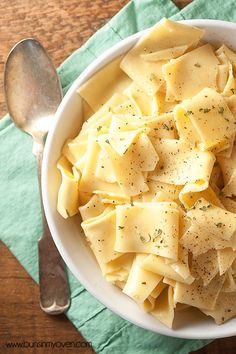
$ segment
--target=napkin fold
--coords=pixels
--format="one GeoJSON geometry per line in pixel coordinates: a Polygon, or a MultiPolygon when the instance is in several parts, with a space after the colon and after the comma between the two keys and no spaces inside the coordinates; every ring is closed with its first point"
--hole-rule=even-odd
{"type": "MultiPolygon", "coordinates": [[[[32,153],[32,138],[18,130],[8,115],[0,121],[0,213],[1,217],[0,230],[0,238],[12,252],[34,280],[38,282],[37,240],[42,231],[40,209],[40,204],[36,170],[36,163],[32,153]]],[[[185,340],[163,336],[140,328],[124,320],[110,311],[87,292],[68,270],[69,281],[71,290],[71,307],[67,313],[67,317],[81,333],[87,341],[91,342],[96,353],[107,354],[121,354],[125,353],[130,354],[185,354],[202,347],[211,341],[205,340],[185,340]]],[[[153,25],[163,17],[170,17],[176,20],[196,18],[209,18],[236,21],[236,9],[234,0],[229,0],[222,2],[215,0],[195,0],[181,11],[169,0],[132,0],[124,8],[93,36],[89,39],[85,45],[73,53],[58,69],[64,93],[83,70],[97,57],[107,49],[124,38],[130,35],[153,25]]]]}

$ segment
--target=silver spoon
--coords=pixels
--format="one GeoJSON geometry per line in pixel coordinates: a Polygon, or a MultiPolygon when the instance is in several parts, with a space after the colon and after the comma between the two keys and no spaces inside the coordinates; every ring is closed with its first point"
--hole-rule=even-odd
{"type": "MultiPolygon", "coordinates": [[[[33,137],[33,152],[37,161],[39,187],[41,196],[41,168],[45,138],[56,110],[62,98],[61,86],[55,69],[52,62],[44,49],[40,43],[34,39],[29,38],[21,41],[16,44],[11,51],[8,57],[5,65],[4,82],[5,93],[8,110],[16,126],[33,137]]],[[[70,304],[70,297],[67,277],[63,261],[52,239],[45,215],[41,197],[41,202],[43,229],[43,233],[38,242],[39,262],[40,306],[43,310],[49,314],[59,314],[65,312],[68,308],[70,304]]]]}

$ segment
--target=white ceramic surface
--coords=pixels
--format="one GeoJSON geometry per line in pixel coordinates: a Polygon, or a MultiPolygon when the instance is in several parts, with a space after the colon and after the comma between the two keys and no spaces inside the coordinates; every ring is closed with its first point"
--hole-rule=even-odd
{"type": "MultiPolygon", "coordinates": [[[[145,31],[132,36],[122,41],[107,51],[92,63],[75,81],[65,96],[57,111],[54,123],[48,135],[44,155],[42,175],[43,199],[47,220],[55,242],[66,264],[75,276],[91,294],[107,307],[125,319],[143,328],[169,336],[185,338],[200,338],[198,339],[224,337],[236,335],[236,318],[231,320],[220,326],[216,325],[212,319],[202,314],[197,310],[186,311],[175,314],[174,329],[168,329],[152,316],[142,311],[133,300],[124,294],[116,287],[110,284],[103,278],[100,270],[91,254],[90,250],[84,241],[83,233],[80,227],[80,220],[78,216],[65,220],[57,213],[56,208],[57,195],[60,182],[60,175],[56,168],[56,163],[61,153],[61,149],[66,139],[78,134],[81,124],[81,101],[76,91],[88,78],[98,70],[115,58],[131,48],[145,31]]],[[[204,40],[214,43],[225,43],[236,50],[236,24],[227,22],[211,20],[190,20],[181,22],[206,29],[204,40]]]]}

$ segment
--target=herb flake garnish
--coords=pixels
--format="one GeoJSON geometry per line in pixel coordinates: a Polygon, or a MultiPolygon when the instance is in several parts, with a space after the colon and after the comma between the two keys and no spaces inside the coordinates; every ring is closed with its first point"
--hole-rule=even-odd
{"type": "Polygon", "coordinates": [[[204,211],[205,211],[209,208],[211,207],[210,203],[209,205],[200,207],[199,210],[204,211]]]}
{"type": "Polygon", "coordinates": [[[219,114],[223,114],[224,110],[224,107],[220,106],[222,107],[219,107],[218,112],[219,114]]]}
{"type": "Polygon", "coordinates": [[[164,122],[162,126],[164,127],[162,128],[169,131],[170,130],[169,126],[165,123],[164,122]]]}
{"type": "Polygon", "coordinates": [[[193,111],[189,110],[187,110],[184,114],[185,117],[189,118],[189,116],[193,114],[193,111]]]}

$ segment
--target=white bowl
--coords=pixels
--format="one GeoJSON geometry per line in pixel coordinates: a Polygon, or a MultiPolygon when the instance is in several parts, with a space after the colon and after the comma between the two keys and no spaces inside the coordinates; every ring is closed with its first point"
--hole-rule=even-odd
{"type": "MultiPolygon", "coordinates": [[[[185,311],[176,314],[173,329],[167,328],[156,319],[139,308],[134,301],[124,294],[116,287],[108,283],[103,277],[99,268],[91,254],[89,247],[84,242],[79,217],[75,217],[65,220],[57,213],[56,206],[58,189],[60,184],[60,175],[56,168],[56,163],[61,153],[62,146],[67,138],[75,136],[81,127],[81,100],[76,91],[85,81],[101,68],[115,58],[130,49],[146,31],[142,31],[122,41],[108,50],[91,64],[75,81],[63,99],[57,111],[55,119],[47,138],[44,154],[42,174],[42,184],[43,200],[47,219],[54,241],[66,264],[75,276],[91,294],[108,308],[125,319],[143,328],[162,334],[175,337],[200,339],[226,337],[236,335],[236,318],[231,320],[220,326],[216,325],[212,319],[195,310],[185,311]]],[[[212,43],[224,43],[236,49],[236,24],[222,21],[208,20],[189,20],[180,22],[206,29],[205,40],[212,43]]]]}

